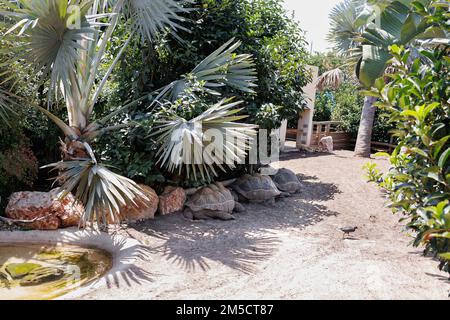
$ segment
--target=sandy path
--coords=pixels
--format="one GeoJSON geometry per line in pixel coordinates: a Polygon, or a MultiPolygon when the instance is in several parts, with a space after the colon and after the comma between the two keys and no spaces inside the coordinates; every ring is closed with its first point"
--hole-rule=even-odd
{"type": "MultiPolygon", "coordinates": [[[[281,164],[301,174],[304,180],[304,191],[294,197],[278,201],[274,208],[270,208],[259,205],[248,205],[247,213],[239,214],[233,222],[208,221],[204,222],[190,222],[178,214],[161,218],[128,228],[126,232],[145,243],[149,247],[146,261],[139,262],[135,270],[119,282],[119,287],[113,285],[108,289],[101,289],[82,298],[89,299],[97,298],[146,299],[447,299],[450,288],[450,283],[445,273],[438,272],[436,261],[421,256],[420,251],[409,246],[410,238],[403,232],[398,220],[384,205],[384,200],[377,187],[364,181],[362,166],[367,160],[354,158],[349,151],[339,151],[332,155],[305,156],[297,153],[288,154],[281,164]],[[352,240],[342,240],[342,235],[338,228],[348,225],[360,227],[352,240]]],[[[383,167],[388,166],[384,160],[375,160],[383,167]]]]}

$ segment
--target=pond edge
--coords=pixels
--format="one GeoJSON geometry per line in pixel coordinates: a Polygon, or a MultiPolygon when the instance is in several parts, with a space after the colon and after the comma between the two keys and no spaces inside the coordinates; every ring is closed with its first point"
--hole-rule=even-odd
{"type": "Polygon", "coordinates": [[[139,256],[143,245],[135,239],[128,238],[115,234],[113,235],[95,230],[80,230],[76,228],[68,228],[68,229],[49,231],[0,231],[0,244],[22,244],[65,245],[74,245],[101,249],[106,251],[112,255],[112,268],[102,277],[90,283],[57,298],[54,300],[74,299],[103,287],[111,287],[113,283],[119,288],[121,284],[117,281],[125,276],[127,272],[132,266],[139,256]]]}

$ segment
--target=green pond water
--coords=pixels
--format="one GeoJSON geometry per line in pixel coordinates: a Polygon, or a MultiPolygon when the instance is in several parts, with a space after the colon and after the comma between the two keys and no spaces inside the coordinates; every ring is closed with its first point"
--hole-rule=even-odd
{"type": "Polygon", "coordinates": [[[112,265],[112,256],[105,251],[99,249],[65,245],[61,246],[26,244],[0,245],[0,300],[23,300],[52,299],[77,289],[84,285],[105,275],[112,265]]]}

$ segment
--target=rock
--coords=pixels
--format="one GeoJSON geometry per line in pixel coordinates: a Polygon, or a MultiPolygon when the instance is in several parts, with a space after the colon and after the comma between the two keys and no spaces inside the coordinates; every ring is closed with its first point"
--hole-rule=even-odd
{"type": "Polygon", "coordinates": [[[327,136],[322,138],[319,143],[319,150],[327,152],[333,152],[334,148],[333,143],[333,139],[331,136],[327,136]]]}
{"type": "MultiPolygon", "coordinates": [[[[8,288],[12,285],[11,284],[8,278],[8,276],[1,271],[0,272],[0,288],[4,288],[3,287],[8,288]]],[[[1,265],[0,267],[1,269],[1,265]]]]}
{"type": "Polygon", "coordinates": [[[161,215],[165,215],[176,212],[182,211],[184,207],[186,200],[186,193],[183,188],[170,186],[167,186],[162,195],[158,198],[160,199],[159,204],[159,212],[161,215]]]}
{"type": "Polygon", "coordinates": [[[22,278],[30,273],[35,269],[36,269],[42,266],[41,265],[33,263],[11,263],[5,266],[5,268],[6,272],[14,279],[18,279],[22,278]]]}
{"type": "Polygon", "coordinates": [[[20,286],[33,286],[61,279],[64,275],[64,273],[61,269],[50,267],[40,267],[33,270],[20,280],[20,286]]]}
{"type": "Polygon", "coordinates": [[[50,261],[54,263],[73,264],[77,264],[86,259],[87,259],[87,252],[83,252],[61,251],[54,248],[43,248],[36,257],[42,261],[50,261]]]}
{"type": "Polygon", "coordinates": [[[139,199],[136,200],[137,207],[131,206],[126,206],[121,208],[121,219],[129,222],[133,222],[142,220],[153,219],[158,208],[159,199],[157,194],[153,189],[149,187],[144,185],[140,185],[149,201],[146,201],[139,199]]]}
{"type": "Polygon", "coordinates": [[[69,227],[78,225],[80,218],[84,211],[84,207],[80,202],[76,201],[72,194],[68,194],[64,199],[60,199],[61,190],[59,188],[46,192],[18,192],[13,194],[10,198],[9,202],[5,211],[6,217],[16,220],[37,220],[30,223],[26,223],[26,226],[32,229],[43,230],[56,230],[54,229],[69,227]]]}

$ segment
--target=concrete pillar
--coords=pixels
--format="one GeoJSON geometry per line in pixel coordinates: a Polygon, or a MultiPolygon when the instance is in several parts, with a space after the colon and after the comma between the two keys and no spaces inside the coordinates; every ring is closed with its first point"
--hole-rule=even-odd
{"type": "Polygon", "coordinates": [[[297,133],[296,145],[298,149],[302,149],[302,147],[306,147],[311,145],[312,136],[313,132],[313,119],[314,111],[316,96],[316,86],[318,78],[319,68],[314,66],[309,66],[309,69],[312,74],[312,82],[303,88],[307,104],[305,110],[301,114],[299,118],[298,124],[297,133]]]}

